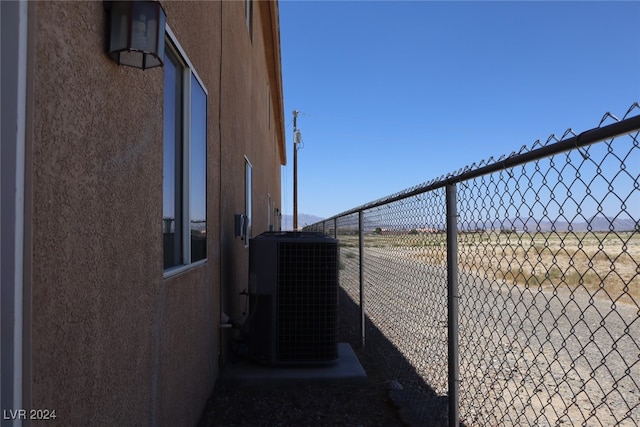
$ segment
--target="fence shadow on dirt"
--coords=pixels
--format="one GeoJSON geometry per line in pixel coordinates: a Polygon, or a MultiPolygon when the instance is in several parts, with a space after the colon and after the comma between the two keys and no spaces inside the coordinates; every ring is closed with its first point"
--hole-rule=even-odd
{"type": "Polygon", "coordinates": [[[373,324],[369,318],[365,317],[365,331],[366,341],[364,349],[362,345],[360,323],[360,308],[341,287],[339,293],[339,302],[340,306],[339,317],[339,333],[340,341],[349,343],[352,347],[361,361],[367,368],[367,373],[371,381],[384,381],[388,386],[390,398],[397,407],[402,419],[407,425],[416,426],[448,426],[448,397],[444,395],[438,395],[429,384],[424,381],[413,366],[396,346],[373,324]]]}

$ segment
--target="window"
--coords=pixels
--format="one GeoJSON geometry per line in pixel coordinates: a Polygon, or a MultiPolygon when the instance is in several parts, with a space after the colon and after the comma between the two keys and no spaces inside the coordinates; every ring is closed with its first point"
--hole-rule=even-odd
{"type": "Polygon", "coordinates": [[[249,244],[249,240],[252,236],[252,166],[248,159],[245,156],[245,212],[247,224],[245,229],[246,231],[246,235],[244,240],[246,248],[249,244]]]}
{"type": "Polygon", "coordinates": [[[164,269],[168,270],[187,265],[206,259],[206,237],[207,233],[206,220],[206,152],[207,140],[206,136],[207,94],[196,74],[177,43],[173,42],[170,31],[167,26],[168,37],[166,45],[164,63],[164,127],[163,150],[163,217],[164,269]]]}
{"type": "Polygon", "coordinates": [[[245,0],[245,19],[247,27],[249,31],[250,39],[252,36],[252,20],[253,4],[252,0],[245,0]]]}
{"type": "Polygon", "coordinates": [[[270,130],[271,114],[271,105],[270,86],[268,82],[267,84],[267,121],[268,127],[270,130]]]}
{"type": "Polygon", "coordinates": [[[272,206],[270,193],[267,193],[267,226],[268,226],[267,230],[269,231],[273,231],[272,217],[271,212],[271,204],[272,206]]]}

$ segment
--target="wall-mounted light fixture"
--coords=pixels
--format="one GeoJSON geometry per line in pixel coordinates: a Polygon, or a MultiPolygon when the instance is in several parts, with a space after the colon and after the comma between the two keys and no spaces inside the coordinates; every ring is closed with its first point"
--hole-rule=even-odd
{"type": "Polygon", "coordinates": [[[104,1],[104,6],[107,13],[107,51],[114,61],[121,65],[145,69],[163,65],[164,49],[164,38],[166,15],[160,3],[156,1],[141,1],[104,1]]]}

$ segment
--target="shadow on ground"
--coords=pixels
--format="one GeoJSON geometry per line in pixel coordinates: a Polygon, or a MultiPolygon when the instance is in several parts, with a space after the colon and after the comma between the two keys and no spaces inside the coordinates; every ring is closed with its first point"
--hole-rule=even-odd
{"type": "Polygon", "coordinates": [[[447,397],[437,395],[429,385],[417,374],[415,369],[390,341],[367,319],[366,324],[366,348],[361,348],[360,309],[341,288],[339,294],[339,342],[349,343],[358,357],[367,374],[368,380],[366,384],[356,385],[351,384],[319,383],[308,384],[300,383],[285,386],[235,385],[219,380],[208,402],[200,420],[199,427],[218,426],[283,426],[296,425],[315,426],[338,425],[381,426],[407,425],[414,426],[447,426],[447,397]]]}
{"type": "Polygon", "coordinates": [[[389,398],[397,409],[398,413],[404,424],[414,426],[448,426],[448,401],[447,396],[439,396],[418,374],[413,366],[389,339],[366,317],[365,324],[365,349],[361,344],[360,317],[360,308],[341,288],[340,292],[341,338],[352,345],[361,362],[370,376],[375,376],[385,382],[389,398]]]}

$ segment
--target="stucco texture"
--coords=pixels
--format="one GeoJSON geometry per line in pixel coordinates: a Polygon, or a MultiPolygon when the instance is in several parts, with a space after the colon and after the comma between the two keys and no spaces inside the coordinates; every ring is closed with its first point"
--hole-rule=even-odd
{"type": "MultiPolygon", "coordinates": [[[[277,132],[282,132],[283,125],[275,111],[282,108],[281,99],[276,90],[278,86],[269,80],[268,63],[265,58],[262,19],[265,9],[254,2],[252,26],[251,30],[246,26],[244,2],[222,2],[222,13],[221,90],[220,97],[221,171],[222,189],[220,194],[221,214],[221,284],[223,309],[235,324],[242,324],[248,315],[245,297],[240,294],[248,288],[248,250],[246,242],[234,236],[234,214],[246,214],[245,203],[245,157],[252,165],[252,230],[254,236],[268,230],[267,211],[274,218],[273,206],[268,206],[268,193],[274,206],[280,208],[280,165],[283,159],[278,148],[277,132]],[[270,113],[268,105],[271,101],[270,113]]],[[[223,342],[223,360],[227,361],[229,354],[227,334],[223,342]]]]}
{"type": "Polygon", "coordinates": [[[252,161],[254,177],[253,198],[254,236],[268,229],[267,217],[280,207],[280,165],[283,160],[282,121],[280,83],[273,84],[274,69],[269,68],[264,45],[274,41],[262,39],[264,12],[278,10],[254,5],[253,31],[250,35],[245,22],[244,2],[163,2],[168,24],[207,90],[207,261],[168,278],[163,270],[162,210],[163,152],[163,67],[145,70],[116,65],[104,52],[106,16],[102,2],[32,2],[34,31],[33,72],[32,245],[31,407],[56,410],[57,418],[51,425],[195,425],[217,378],[221,360],[228,358],[230,336],[219,331],[222,311],[241,321],[245,301],[239,292],[247,288],[248,248],[234,233],[234,213],[245,213],[244,157],[252,161]]]}
{"type": "Polygon", "coordinates": [[[148,406],[151,399],[151,322],[153,318],[154,282],[153,272],[161,261],[161,246],[150,247],[149,238],[159,226],[152,212],[160,210],[161,190],[153,182],[161,179],[161,160],[162,70],[141,73],[111,65],[103,52],[103,11],[101,3],[94,2],[68,4],[41,2],[36,7],[35,76],[34,86],[33,201],[33,408],[56,409],[60,424],[75,424],[93,420],[98,423],[127,419],[142,422],[140,406],[148,406]]]}

